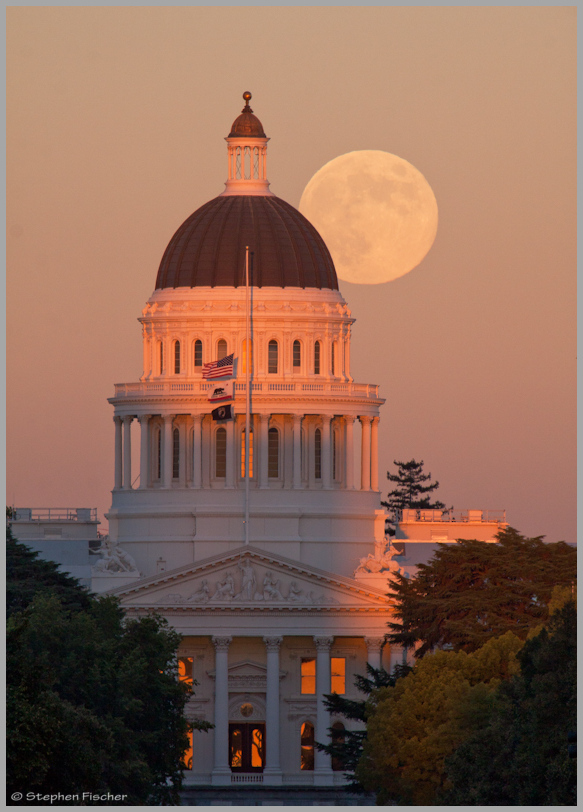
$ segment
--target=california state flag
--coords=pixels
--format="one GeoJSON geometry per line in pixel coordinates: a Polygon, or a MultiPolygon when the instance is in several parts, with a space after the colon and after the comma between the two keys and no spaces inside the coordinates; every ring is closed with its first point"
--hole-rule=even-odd
{"type": "Polygon", "coordinates": [[[232,400],[233,398],[233,387],[234,383],[233,380],[216,383],[209,391],[209,396],[208,398],[209,402],[216,403],[232,400]]]}

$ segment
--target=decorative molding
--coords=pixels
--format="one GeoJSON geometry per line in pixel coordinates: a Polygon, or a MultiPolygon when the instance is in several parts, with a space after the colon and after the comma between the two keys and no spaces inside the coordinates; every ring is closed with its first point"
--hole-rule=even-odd
{"type": "Polygon", "coordinates": [[[314,636],[314,641],[316,648],[318,652],[329,652],[334,641],[334,637],[326,637],[314,636]]]}
{"type": "Polygon", "coordinates": [[[263,638],[264,644],[265,642],[267,652],[279,652],[280,646],[283,641],[283,637],[278,636],[276,637],[270,637],[264,636],[263,638]]]}
{"type": "Polygon", "coordinates": [[[227,652],[230,644],[232,641],[232,636],[212,636],[212,641],[215,647],[216,652],[227,652]]]}

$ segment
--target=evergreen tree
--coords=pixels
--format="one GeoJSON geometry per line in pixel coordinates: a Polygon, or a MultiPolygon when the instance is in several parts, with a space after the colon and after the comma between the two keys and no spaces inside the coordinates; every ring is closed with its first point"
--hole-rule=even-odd
{"type": "Polygon", "coordinates": [[[381,505],[387,508],[390,514],[386,523],[388,532],[391,536],[395,535],[395,527],[400,511],[407,508],[422,509],[445,509],[445,504],[439,501],[432,502],[428,494],[433,493],[439,486],[439,481],[431,482],[431,473],[425,474],[423,470],[424,461],[418,462],[413,459],[408,462],[393,460],[398,469],[397,475],[387,472],[387,479],[391,482],[396,483],[397,487],[388,494],[387,501],[381,501],[381,505]]]}

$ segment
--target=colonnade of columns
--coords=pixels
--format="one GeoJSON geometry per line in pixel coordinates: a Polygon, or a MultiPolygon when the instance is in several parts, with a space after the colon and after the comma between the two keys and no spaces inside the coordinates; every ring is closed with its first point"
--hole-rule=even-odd
{"type": "MultiPolygon", "coordinates": [[[[319,478],[314,474],[315,456],[314,441],[302,442],[302,428],[307,418],[314,419],[315,415],[303,415],[293,414],[292,419],[292,440],[288,447],[293,459],[291,479],[283,485],[296,489],[314,487],[316,477],[322,488],[329,489],[339,482],[344,489],[355,489],[354,452],[354,416],[341,416],[342,440],[334,453],[342,457],[342,474],[334,476],[332,427],[334,415],[317,415],[320,434],[319,478]],[[304,452],[308,455],[308,476],[305,471],[304,452]]],[[[190,415],[162,414],[162,434],[159,476],[152,474],[152,456],[157,453],[150,436],[152,414],[137,415],[140,426],[139,490],[150,487],[154,478],[162,488],[171,488],[173,483],[174,461],[173,431],[177,417],[191,418],[192,424],[192,444],[188,443],[191,457],[189,468],[191,476],[185,475],[187,440],[182,435],[179,445],[179,478],[184,486],[198,489],[203,487],[203,420],[205,415],[195,413],[190,415]]],[[[378,491],[378,416],[361,415],[361,455],[360,490],[378,491]]],[[[115,489],[133,489],[132,472],[131,424],[135,416],[114,416],[115,430],[115,489]]],[[[258,484],[260,488],[269,488],[269,452],[268,433],[274,419],[268,414],[258,414],[259,438],[258,484]]],[[[240,427],[233,419],[224,422],[226,433],[226,468],[224,487],[231,488],[235,487],[236,457],[238,451],[237,432],[240,427]]],[[[283,435],[280,439],[280,460],[283,456],[284,440],[283,435]]],[[[212,445],[208,428],[206,441],[212,445]]]]}
{"type": "MultiPolygon", "coordinates": [[[[229,761],[229,693],[228,650],[233,636],[218,635],[211,638],[215,648],[214,754],[214,767],[212,773],[212,784],[217,785],[231,784],[231,771],[229,761]]],[[[280,755],[280,673],[279,653],[283,638],[279,636],[263,636],[267,657],[265,703],[265,734],[266,738],[264,775],[264,783],[274,785],[283,783],[280,755]]],[[[331,724],[330,713],[325,706],[324,695],[331,693],[331,650],[334,640],[333,636],[313,636],[316,649],[316,714],[314,736],[316,742],[328,741],[328,730],[331,724]]],[[[316,748],[314,754],[314,785],[330,785],[334,782],[330,756],[316,748]]],[[[367,650],[367,661],[375,668],[381,667],[381,652],[384,637],[365,639],[367,650]]]]}

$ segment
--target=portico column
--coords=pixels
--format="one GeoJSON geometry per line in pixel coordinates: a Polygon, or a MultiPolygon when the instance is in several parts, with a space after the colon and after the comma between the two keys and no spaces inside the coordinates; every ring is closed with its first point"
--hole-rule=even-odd
{"type": "Polygon", "coordinates": [[[148,451],[149,427],[149,422],[151,415],[140,415],[138,418],[140,425],[140,482],[139,489],[144,489],[148,487],[149,457],[148,451]]]}
{"type": "Polygon", "coordinates": [[[131,423],[133,419],[133,416],[124,416],[123,421],[124,428],[123,435],[123,489],[131,489],[132,485],[131,464],[131,423]]]}
{"type": "Polygon", "coordinates": [[[118,416],[114,416],[115,432],[115,463],[114,486],[115,489],[120,489],[122,486],[122,419],[118,416]]]}
{"type": "Polygon", "coordinates": [[[301,474],[301,435],[302,415],[293,415],[293,489],[299,489],[302,487],[301,474]]]}
{"type": "Polygon", "coordinates": [[[266,763],[264,771],[264,783],[273,785],[282,783],[282,773],[280,765],[279,686],[279,650],[283,637],[264,637],[267,655],[266,692],[266,763]]]}
{"type": "Polygon", "coordinates": [[[371,469],[370,462],[370,428],[371,420],[370,416],[360,416],[362,428],[361,457],[361,490],[370,490],[370,473],[371,469]]]}
{"type": "MultiPolygon", "coordinates": [[[[331,694],[330,650],[334,637],[314,637],[314,641],[317,650],[316,665],[316,694],[317,704],[315,738],[316,742],[327,743],[329,736],[328,729],[330,725],[330,713],[326,709],[324,703],[324,694],[331,694]]],[[[334,782],[330,756],[326,753],[316,749],[314,756],[314,786],[330,785],[334,782]]]]}
{"type": "Polygon", "coordinates": [[[331,417],[328,415],[322,415],[322,487],[326,489],[331,487],[331,417]]]}
{"type": "Polygon", "coordinates": [[[234,452],[235,422],[234,418],[226,422],[226,465],[225,488],[234,488],[234,464],[235,454],[234,452]]]}
{"type": "Polygon", "coordinates": [[[212,773],[212,785],[219,785],[231,784],[231,774],[228,755],[228,731],[229,717],[228,702],[229,698],[228,685],[228,649],[233,637],[227,636],[213,636],[212,641],[215,647],[215,686],[214,725],[214,765],[212,773]]]}
{"type": "Polygon", "coordinates": [[[269,415],[261,414],[260,417],[260,447],[261,451],[260,468],[260,488],[268,488],[268,437],[269,415]]]}
{"type": "Polygon", "coordinates": [[[354,443],[353,439],[354,427],[354,417],[350,416],[345,416],[346,426],[346,447],[345,451],[346,457],[345,461],[346,481],[346,489],[354,489],[354,443]]]}
{"type": "Polygon", "coordinates": [[[384,637],[377,637],[373,638],[365,637],[364,639],[367,647],[367,661],[374,669],[381,669],[381,656],[382,646],[384,642],[384,637]]]}
{"type": "Polygon", "coordinates": [[[371,429],[371,490],[375,491],[379,491],[378,472],[378,430],[379,418],[375,416],[372,420],[371,429]]]}
{"type": "Polygon", "coordinates": [[[174,415],[164,415],[164,437],[163,460],[163,488],[171,488],[172,479],[173,447],[173,435],[172,437],[173,421],[174,415]]]}
{"type": "Polygon", "coordinates": [[[202,450],[202,416],[199,414],[193,414],[193,439],[192,460],[193,480],[192,484],[193,488],[201,489],[201,472],[202,450]]]}

